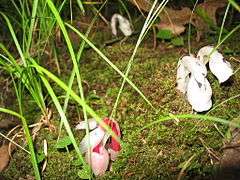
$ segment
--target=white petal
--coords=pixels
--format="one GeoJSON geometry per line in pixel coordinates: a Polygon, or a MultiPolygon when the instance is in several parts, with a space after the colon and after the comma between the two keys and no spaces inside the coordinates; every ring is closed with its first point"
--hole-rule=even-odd
{"type": "Polygon", "coordinates": [[[85,136],[80,143],[80,149],[82,153],[83,153],[87,152],[88,148],[88,141],[90,145],[90,148],[95,146],[100,143],[103,139],[105,134],[105,131],[100,127],[99,127],[95,129],[89,133],[89,138],[88,140],[87,136],[85,136]]]}
{"type": "MultiPolygon", "coordinates": [[[[95,119],[93,118],[89,119],[88,118],[89,130],[95,129],[97,126],[98,125],[95,119]]],[[[85,121],[81,121],[76,127],[76,129],[81,129],[79,130],[83,129],[86,129],[87,128],[86,124],[87,125],[85,121]]]]}
{"type": "Polygon", "coordinates": [[[185,56],[182,58],[182,62],[185,68],[194,76],[197,81],[203,83],[204,79],[205,78],[207,74],[207,70],[205,64],[204,64],[199,60],[196,58],[192,56],[185,56]]]}
{"type": "Polygon", "coordinates": [[[201,61],[206,64],[206,62],[209,60],[207,59],[209,54],[210,54],[213,49],[213,46],[205,46],[203,47],[198,51],[197,58],[201,61]]]}
{"type": "Polygon", "coordinates": [[[190,72],[185,68],[181,60],[180,59],[178,63],[177,74],[177,78],[176,80],[177,84],[177,88],[180,92],[185,93],[187,88],[187,85],[189,80],[189,76],[190,72]]]}
{"type": "Polygon", "coordinates": [[[200,84],[195,80],[194,76],[191,76],[188,85],[187,94],[187,98],[193,109],[198,112],[206,111],[210,109],[212,105],[212,101],[211,98],[212,94],[212,90],[210,85],[207,79],[205,77],[204,84],[200,84]]]}
{"type": "MultiPolygon", "coordinates": [[[[211,71],[217,78],[219,82],[220,83],[224,82],[229,79],[229,78],[233,73],[233,69],[232,71],[231,65],[229,62],[225,61],[223,55],[216,50],[216,51],[211,54],[209,61],[209,67],[211,71]]],[[[213,48],[212,46],[204,46],[206,47],[201,48],[198,53],[197,57],[202,60],[206,62],[207,61],[203,59],[207,56],[212,52],[213,48]]]]}
{"type": "Polygon", "coordinates": [[[216,50],[213,52],[209,58],[208,60],[208,57],[213,50],[215,48],[212,46],[206,46],[202,48],[201,48],[198,53],[197,56],[198,60],[199,59],[206,64],[208,61],[213,60],[218,60],[223,61],[223,55],[216,50]]]}
{"type": "Polygon", "coordinates": [[[209,63],[209,67],[211,71],[217,78],[219,82],[220,83],[224,82],[230,78],[230,75],[231,77],[233,73],[233,69],[231,67],[230,63],[226,61],[215,59],[210,59],[209,63]]]}

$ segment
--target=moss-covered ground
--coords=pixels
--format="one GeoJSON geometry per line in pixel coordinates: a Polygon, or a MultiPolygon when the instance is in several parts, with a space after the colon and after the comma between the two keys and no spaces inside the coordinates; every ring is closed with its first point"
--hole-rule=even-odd
{"type": "MultiPolygon", "coordinates": [[[[124,143],[121,153],[116,162],[112,163],[112,170],[107,172],[103,177],[96,179],[176,179],[187,161],[190,161],[182,175],[185,179],[212,179],[215,175],[218,164],[218,158],[221,158],[221,148],[224,138],[220,132],[224,135],[228,128],[226,125],[216,124],[219,130],[215,127],[214,122],[205,121],[198,119],[176,121],[172,120],[157,124],[148,128],[141,130],[140,129],[152,122],[158,120],[160,116],[168,115],[169,113],[176,114],[182,114],[191,113],[191,107],[186,100],[185,97],[176,90],[176,70],[178,59],[187,52],[186,47],[171,47],[166,43],[160,43],[158,47],[154,50],[152,47],[151,40],[147,40],[148,43],[143,43],[139,49],[133,62],[129,77],[150,101],[157,110],[157,112],[150,107],[129,84],[126,84],[122,94],[115,119],[119,122],[122,132],[122,140],[124,143]],[[216,157],[209,153],[209,148],[216,157]]],[[[122,79],[107,63],[91,50],[86,50],[80,64],[84,83],[85,96],[90,106],[102,117],[109,116],[116,98],[122,79]]],[[[56,149],[56,145],[58,132],[51,132],[47,129],[42,128],[37,136],[35,143],[36,150],[41,154],[43,150],[43,140],[46,139],[48,143],[48,149],[47,166],[45,170],[42,174],[43,179],[78,179],[77,173],[81,169],[76,160],[76,155],[73,148],[69,147],[68,151],[65,149],[56,149]]],[[[220,85],[214,76],[209,73],[208,77],[213,90],[213,107],[233,96],[240,94],[240,70],[227,83],[220,85]]],[[[12,159],[8,168],[2,175],[7,179],[16,179],[29,175],[33,175],[30,160],[26,153],[20,150],[16,150],[13,154],[12,159]]],[[[134,47],[134,38],[123,43],[121,47],[118,43],[105,47],[102,51],[120,70],[124,71],[134,47]]],[[[209,115],[225,119],[229,121],[240,116],[240,102],[238,97],[222,104],[212,111],[209,112],[209,115]]],[[[85,133],[73,129],[82,116],[78,116],[78,109],[74,103],[70,102],[68,113],[69,121],[72,126],[75,136],[79,142],[85,133]]],[[[231,48],[233,52],[237,52],[231,42],[221,47],[221,51],[231,48]]],[[[59,125],[58,118],[55,112],[51,121],[55,124],[58,130],[59,125]]],[[[240,67],[238,62],[234,60],[229,60],[235,70],[240,67]]],[[[193,51],[198,49],[206,43],[202,43],[193,45],[193,51]]],[[[67,61],[59,63],[63,69],[68,67],[67,63],[71,63],[67,61]]],[[[227,56],[228,60],[232,54],[227,56]]]]}

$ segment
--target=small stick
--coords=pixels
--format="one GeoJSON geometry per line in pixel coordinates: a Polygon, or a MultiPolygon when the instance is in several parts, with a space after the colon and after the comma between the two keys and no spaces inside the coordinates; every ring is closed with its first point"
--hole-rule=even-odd
{"type": "MultiPolygon", "coordinates": [[[[199,138],[202,144],[206,149],[209,154],[210,155],[211,155],[218,161],[220,161],[220,158],[216,155],[215,155],[211,149],[207,147],[203,139],[201,137],[199,138]]],[[[210,157],[211,159],[211,156],[210,157]]],[[[212,162],[212,159],[211,160],[212,162]]]]}

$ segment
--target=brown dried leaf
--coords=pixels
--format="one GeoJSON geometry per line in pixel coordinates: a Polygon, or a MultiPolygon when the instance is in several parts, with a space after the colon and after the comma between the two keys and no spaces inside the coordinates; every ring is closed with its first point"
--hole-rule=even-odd
{"type": "Polygon", "coordinates": [[[8,145],[6,144],[5,144],[1,146],[0,149],[0,172],[2,172],[7,166],[9,162],[10,158],[8,149],[8,145]]]}
{"type": "MultiPolygon", "coordinates": [[[[196,36],[197,41],[199,41],[201,36],[206,32],[209,30],[209,26],[201,17],[194,13],[192,14],[192,10],[188,7],[184,7],[180,10],[175,10],[167,7],[166,6],[160,15],[161,22],[155,26],[159,28],[160,29],[166,29],[170,30],[173,34],[178,35],[185,31],[185,29],[184,25],[189,24],[190,16],[192,15],[192,20],[191,24],[197,29],[197,38],[196,36]]],[[[216,13],[217,9],[224,7],[227,5],[227,0],[220,0],[216,1],[212,0],[205,0],[205,2],[197,5],[197,8],[202,8],[208,15],[213,21],[213,22],[216,26],[216,13]]],[[[150,10],[152,4],[152,0],[131,0],[129,1],[140,9],[147,12],[150,10]]]]}
{"type": "Polygon", "coordinates": [[[216,21],[217,23],[216,18],[216,11],[220,8],[222,8],[226,6],[227,5],[227,1],[221,0],[223,1],[205,1],[205,2],[198,5],[197,4],[197,8],[201,8],[204,9],[204,10],[213,21],[215,25],[217,24],[216,21]]]}

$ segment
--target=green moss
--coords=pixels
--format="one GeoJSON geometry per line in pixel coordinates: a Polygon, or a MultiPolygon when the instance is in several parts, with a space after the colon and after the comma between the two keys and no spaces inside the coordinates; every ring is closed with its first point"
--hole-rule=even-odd
{"type": "MultiPolygon", "coordinates": [[[[183,96],[177,92],[175,87],[176,69],[178,59],[182,54],[177,52],[181,49],[175,48],[162,51],[146,47],[140,47],[136,56],[129,75],[129,78],[135,83],[158,110],[158,113],[154,112],[134,90],[126,83],[117,111],[116,120],[119,121],[122,131],[122,138],[124,145],[121,153],[116,162],[112,163],[112,171],[108,171],[104,176],[96,179],[176,179],[181,169],[181,165],[188,160],[193,155],[195,155],[185,172],[186,179],[190,179],[194,177],[203,178],[212,177],[217,167],[212,165],[205,146],[212,148],[214,152],[220,156],[221,153],[220,148],[222,144],[222,137],[213,125],[213,122],[206,122],[198,119],[188,120],[180,120],[179,124],[172,120],[156,125],[140,131],[139,129],[158,119],[161,116],[170,113],[174,114],[191,113],[191,107],[183,96]],[[204,140],[204,144],[200,139],[204,140]]],[[[108,116],[111,112],[114,102],[115,102],[122,79],[116,72],[109,67],[107,63],[103,60],[95,53],[91,51],[87,51],[81,61],[81,72],[83,77],[85,94],[88,103],[102,116],[108,116]]],[[[35,142],[37,151],[41,151],[43,139],[47,139],[49,148],[48,162],[46,170],[42,173],[43,179],[77,179],[77,173],[81,166],[77,166],[73,163],[76,158],[75,151],[70,149],[69,153],[65,151],[60,151],[55,148],[57,136],[45,129],[40,131],[37,141],[35,142]]],[[[239,71],[233,78],[233,83],[230,85],[219,85],[215,77],[209,73],[209,80],[213,89],[213,98],[214,106],[231,97],[240,93],[239,89],[240,85],[239,71]]],[[[103,52],[118,68],[124,71],[134,46],[125,42],[121,49],[118,43],[104,49],[103,52]]],[[[27,155],[19,150],[14,155],[10,165],[4,175],[7,177],[19,178],[32,173],[31,165],[27,155]]],[[[239,115],[240,104],[239,99],[234,99],[223,104],[209,113],[210,115],[230,120],[239,115]]],[[[70,107],[69,118],[73,127],[79,121],[75,106],[70,107]]],[[[83,136],[84,132],[74,132],[79,142],[83,136]]],[[[224,134],[228,127],[218,124],[218,127],[224,134]]],[[[239,66],[237,63],[232,62],[235,69],[239,66]]],[[[216,166],[218,162],[214,162],[216,166]]]]}

